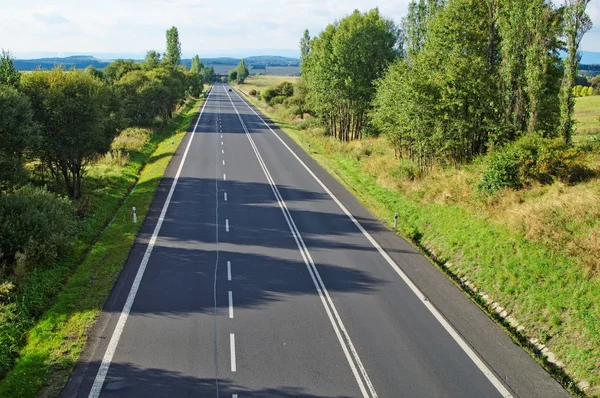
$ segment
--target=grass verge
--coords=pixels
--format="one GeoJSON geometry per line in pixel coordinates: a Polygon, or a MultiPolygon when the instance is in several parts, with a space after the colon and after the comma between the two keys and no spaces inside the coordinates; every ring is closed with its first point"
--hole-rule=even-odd
{"type": "Polygon", "coordinates": [[[32,397],[40,394],[44,396],[56,396],[62,388],[86,344],[86,332],[94,323],[120,272],[151,203],[160,180],[174,152],[183,138],[198,110],[199,100],[192,100],[185,105],[174,119],[164,128],[158,131],[124,166],[119,176],[115,175],[115,167],[106,167],[106,161],[100,161],[97,167],[89,172],[89,187],[93,193],[92,197],[82,205],[90,216],[83,232],[85,238],[78,242],[77,252],[87,254],[61,290],[61,281],[69,270],[67,265],[54,267],[28,283],[32,290],[37,285],[49,290],[48,286],[60,291],[50,307],[28,332],[26,344],[20,351],[15,365],[0,383],[0,397],[32,397]],[[112,217],[111,221],[88,252],[85,248],[90,236],[96,236],[112,217]],[[139,222],[133,225],[130,212],[131,206],[136,206],[139,222]],[[127,198],[127,206],[122,206],[124,198],[127,198]]]}
{"type": "MultiPolygon", "coordinates": [[[[456,282],[465,277],[479,289],[504,306],[508,313],[526,328],[518,332],[504,324],[512,332],[512,336],[530,352],[567,388],[575,394],[584,394],[573,381],[588,383],[586,394],[596,396],[600,394],[600,278],[584,266],[586,253],[584,236],[600,231],[599,217],[596,213],[600,208],[591,198],[597,198],[600,193],[600,181],[596,179],[584,184],[566,186],[559,184],[533,188],[526,192],[506,193],[506,198],[489,204],[473,198],[473,191],[466,188],[476,185],[479,165],[475,164],[459,170],[444,172],[420,182],[408,183],[390,177],[401,166],[382,139],[344,144],[331,140],[318,129],[301,130],[298,123],[284,120],[278,107],[273,108],[246,95],[248,100],[261,110],[303,148],[311,147],[311,156],[348,189],[377,217],[389,226],[395,212],[399,213],[399,234],[411,241],[438,264],[452,263],[449,272],[456,282]],[[528,340],[535,337],[557,356],[563,366],[555,366],[543,360],[544,354],[533,349],[528,340]],[[461,186],[467,193],[456,192],[461,186]],[[541,230],[532,232],[532,225],[541,230]]],[[[479,301],[492,316],[493,312],[479,301]]],[[[243,84],[243,91],[250,90],[243,84]]]]}

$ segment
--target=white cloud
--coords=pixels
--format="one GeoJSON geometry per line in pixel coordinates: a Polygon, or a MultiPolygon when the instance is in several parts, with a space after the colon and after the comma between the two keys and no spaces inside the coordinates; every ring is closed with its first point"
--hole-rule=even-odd
{"type": "MultiPolygon", "coordinates": [[[[398,23],[405,14],[410,0],[217,0],[105,0],[98,2],[83,2],[72,0],[54,0],[50,6],[46,0],[29,0],[25,2],[16,2],[12,0],[0,0],[0,46],[17,53],[37,51],[58,52],[131,52],[142,53],[148,49],[164,49],[165,29],[173,25],[178,27],[184,55],[197,54],[204,56],[219,53],[251,53],[255,50],[270,49],[274,51],[297,50],[299,38],[306,27],[315,35],[329,23],[350,13],[355,9],[365,11],[374,7],[379,7],[380,12],[398,23]]],[[[588,10],[596,25],[592,33],[582,43],[583,50],[600,51],[600,0],[592,0],[588,10]]]]}

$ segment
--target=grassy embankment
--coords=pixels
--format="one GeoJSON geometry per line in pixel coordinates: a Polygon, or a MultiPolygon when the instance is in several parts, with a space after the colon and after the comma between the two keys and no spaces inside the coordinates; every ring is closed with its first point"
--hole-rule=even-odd
{"type": "MultiPolygon", "coordinates": [[[[0,382],[0,397],[29,397],[41,394],[45,396],[56,396],[66,381],[86,343],[86,332],[95,322],[120,272],[152,200],[161,178],[174,152],[183,138],[199,108],[200,100],[193,99],[187,102],[167,125],[156,130],[135,128],[127,129],[114,141],[111,152],[91,166],[85,178],[86,195],[79,205],[86,213],[72,263],[62,264],[32,276],[20,288],[24,303],[28,299],[25,295],[38,289],[46,292],[37,294],[37,299],[47,302],[46,308],[51,307],[37,319],[17,319],[23,311],[16,313],[13,322],[24,322],[28,327],[26,339],[14,366],[0,382]],[[138,224],[132,223],[131,206],[137,208],[138,224]],[[122,204],[127,198],[127,206],[122,204]],[[52,290],[59,294],[49,294],[52,290]]],[[[31,307],[42,307],[41,303],[27,303],[31,307]]]]}
{"type": "MultiPolygon", "coordinates": [[[[304,149],[310,143],[313,157],[352,192],[374,215],[390,226],[395,211],[400,215],[399,234],[411,240],[457,280],[464,277],[503,306],[526,329],[517,331],[504,322],[516,340],[541,361],[541,353],[527,342],[535,337],[556,355],[558,365],[544,364],[572,392],[579,393],[571,381],[589,383],[586,394],[593,396],[600,395],[600,179],[596,177],[573,186],[557,182],[551,185],[535,185],[520,191],[504,191],[490,198],[479,194],[476,187],[484,167],[483,161],[457,168],[438,170],[421,179],[411,179],[404,165],[394,158],[393,151],[383,138],[369,138],[346,144],[335,141],[324,135],[324,131],[313,123],[292,119],[281,105],[270,107],[253,97],[250,102],[256,105],[304,149]]],[[[576,142],[587,143],[586,163],[599,174],[600,170],[600,121],[600,96],[577,99],[576,116],[580,122],[576,142]]],[[[247,93],[253,88],[261,91],[287,78],[251,77],[240,88],[247,93]]],[[[474,299],[485,308],[485,303],[474,294],[474,299]]]]}

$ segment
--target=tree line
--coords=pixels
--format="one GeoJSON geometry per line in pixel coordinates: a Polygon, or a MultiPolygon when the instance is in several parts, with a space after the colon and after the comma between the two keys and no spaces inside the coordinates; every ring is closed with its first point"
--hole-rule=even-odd
{"type": "Polygon", "coordinates": [[[157,118],[165,121],[171,118],[177,105],[188,96],[199,96],[202,92],[204,84],[215,80],[214,69],[204,67],[196,54],[189,70],[181,66],[181,48],[177,28],[173,27],[166,32],[167,51],[162,55],[154,50],[148,51],[144,61],[139,63],[132,60],[118,59],[101,70],[90,66],[84,70],[78,69],[68,70],[58,67],[49,71],[40,70],[24,73],[18,72],[9,53],[3,50],[0,62],[0,190],[5,191],[28,181],[24,168],[25,161],[39,161],[41,172],[48,174],[54,182],[63,186],[69,198],[80,198],[82,193],[82,178],[89,163],[109,150],[112,141],[119,132],[131,125],[147,125],[157,118]]]}
{"type": "Polygon", "coordinates": [[[325,28],[318,36],[311,38],[307,30],[300,41],[302,84],[307,88],[306,106],[321,119],[330,135],[342,141],[358,139],[365,135],[385,134],[400,156],[416,162],[421,170],[440,164],[468,162],[493,147],[500,147],[525,135],[535,134],[548,139],[558,137],[567,145],[571,144],[573,131],[574,89],[580,59],[579,48],[582,37],[592,26],[585,9],[590,0],[566,0],[559,6],[548,0],[412,0],[406,17],[398,24],[381,16],[377,9],[362,13],[357,11],[325,28]]]}

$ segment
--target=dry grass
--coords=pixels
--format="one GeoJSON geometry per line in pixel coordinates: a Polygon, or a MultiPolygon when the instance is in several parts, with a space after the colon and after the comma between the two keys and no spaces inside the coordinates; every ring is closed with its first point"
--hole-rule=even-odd
{"type": "Polygon", "coordinates": [[[253,89],[257,91],[262,91],[267,88],[276,86],[285,81],[289,82],[294,83],[298,82],[299,78],[298,76],[275,76],[270,75],[266,76],[249,76],[242,85],[236,86],[241,90],[247,94],[253,89]]]}

